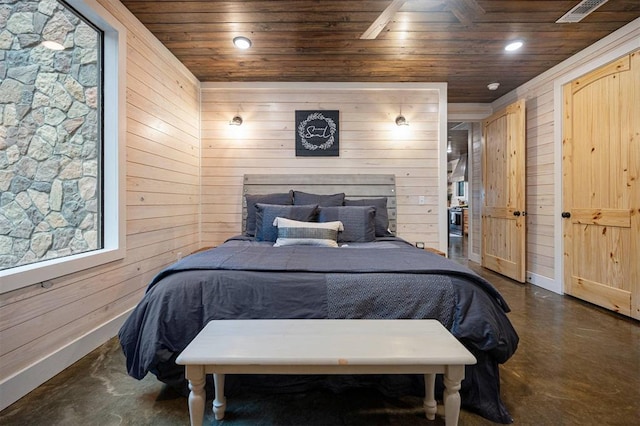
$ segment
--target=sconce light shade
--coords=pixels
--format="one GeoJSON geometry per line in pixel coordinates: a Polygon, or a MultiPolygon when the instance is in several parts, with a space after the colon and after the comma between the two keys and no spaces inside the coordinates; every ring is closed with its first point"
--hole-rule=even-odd
{"type": "Polygon", "coordinates": [[[229,123],[229,125],[240,126],[242,125],[243,121],[242,117],[238,115],[237,115],[233,117],[229,123]]]}
{"type": "Polygon", "coordinates": [[[400,115],[396,117],[395,122],[397,126],[408,126],[409,124],[405,117],[402,115],[400,115]]]}

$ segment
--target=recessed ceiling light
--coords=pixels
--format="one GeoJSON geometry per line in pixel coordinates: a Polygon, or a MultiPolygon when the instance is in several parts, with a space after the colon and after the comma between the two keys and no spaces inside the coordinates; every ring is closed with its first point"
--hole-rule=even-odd
{"type": "Polygon", "coordinates": [[[58,51],[66,49],[63,45],[57,42],[49,40],[42,41],[42,45],[47,48],[52,50],[56,50],[58,51]]]}
{"type": "Polygon", "coordinates": [[[252,44],[251,40],[249,38],[242,36],[238,36],[233,39],[233,43],[237,48],[242,49],[248,49],[252,44]]]}
{"type": "Polygon", "coordinates": [[[498,89],[500,84],[499,82],[493,82],[489,84],[488,83],[487,87],[489,90],[494,91],[498,89]]]}
{"type": "Polygon", "coordinates": [[[515,51],[519,49],[523,46],[523,42],[521,41],[515,41],[510,43],[505,47],[506,52],[507,51],[515,51]]]}

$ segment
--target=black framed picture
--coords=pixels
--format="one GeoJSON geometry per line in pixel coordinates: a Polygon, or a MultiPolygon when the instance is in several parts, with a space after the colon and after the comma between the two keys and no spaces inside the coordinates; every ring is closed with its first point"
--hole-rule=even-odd
{"type": "Polygon", "coordinates": [[[307,111],[305,110],[295,110],[296,136],[296,156],[339,156],[339,111],[335,110],[307,111]]]}

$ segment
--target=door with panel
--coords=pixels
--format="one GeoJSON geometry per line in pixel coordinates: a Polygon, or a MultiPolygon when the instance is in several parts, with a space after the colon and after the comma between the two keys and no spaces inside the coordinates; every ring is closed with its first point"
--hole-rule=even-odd
{"type": "Polygon", "coordinates": [[[526,264],[526,219],[525,200],[526,171],[525,167],[526,145],[525,100],[520,100],[495,113],[490,117],[483,121],[483,137],[482,160],[483,182],[482,225],[482,266],[521,282],[525,282],[526,264]]]}
{"type": "Polygon", "coordinates": [[[640,151],[640,51],[636,51],[568,83],[563,89],[563,203],[564,289],[565,293],[640,320],[640,151]]]}

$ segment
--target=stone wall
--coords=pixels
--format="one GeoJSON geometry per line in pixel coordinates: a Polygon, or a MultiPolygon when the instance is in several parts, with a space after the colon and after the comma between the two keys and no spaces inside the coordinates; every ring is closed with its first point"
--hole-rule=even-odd
{"type": "Polygon", "coordinates": [[[100,55],[98,32],[56,0],[0,0],[0,270],[96,249],[100,247],[100,145],[99,100],[100,67],[98,59],[100,55]],[[66,48],[58,52],[40,45],[44,39],[60,42],[66,48]]]}

